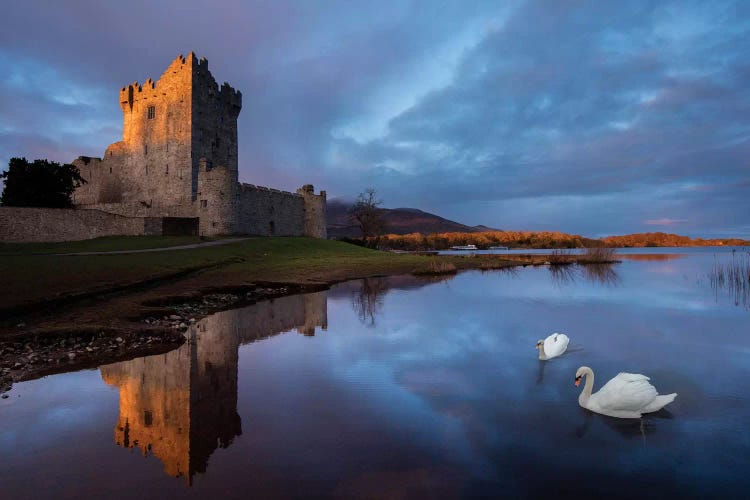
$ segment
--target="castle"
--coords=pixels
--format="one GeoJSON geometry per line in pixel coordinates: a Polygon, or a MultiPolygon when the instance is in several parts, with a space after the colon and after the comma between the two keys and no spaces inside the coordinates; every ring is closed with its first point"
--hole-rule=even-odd
{"type": "MultiPolygon", "coordinates": [[[[147,79],[143,84],[133,83],[121,89],[119,95],[123,118],[123,140],[112,144],[106,150],[103,158],[80,157],[72,162],[87,182],[74,192],[73,201],[77,209],[95,210],[122,217],[143,219],[143,234],[197,234],[204,236],[235,234],[326,237],[326,193],[315,194],[312,185],[305,185],[293,193],[238,182],[238,152],[237,119],[242,107],[242,94],[225,82],[220,88],[211,73],[206,58],[198,59],[193,52],[174,60],[158,80],[147,79]]],[[[116,224],[123,226],[122,220],[115,219],[116,224]]]]}

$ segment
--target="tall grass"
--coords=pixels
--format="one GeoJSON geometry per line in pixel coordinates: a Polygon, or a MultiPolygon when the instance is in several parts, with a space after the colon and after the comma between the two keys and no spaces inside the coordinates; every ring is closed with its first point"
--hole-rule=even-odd
{"type": "Polygon", "coordinates": [[[585,249],[582,258],[578,261],[581,263],[611,263],[616,262],[616,249],[607,247],[590,247],[585,249]]]}
{"type": "Polygon", "coordinates": [[[453,274],[457,273],[457,268],[453,263],[446,261],[436,259],[431,261],[425,266],[414,270],[412,274],[417,275],[434,275],[453,274]]]}
{"type": "Polygon", "coordinates": [[[566,250],[555,249],[548,257],[548,262],[554,266],[571,264],[574,262],[571,253],[566,250]]]}

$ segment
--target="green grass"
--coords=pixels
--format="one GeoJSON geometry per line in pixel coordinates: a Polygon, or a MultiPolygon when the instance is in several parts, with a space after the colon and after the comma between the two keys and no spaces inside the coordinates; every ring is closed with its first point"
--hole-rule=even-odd
{"type": "MultiPolygon", "coordinates": [[[[83,256],[31,255],[39,252],[40,245],[28,245],[24,254],[19,254],[18,246],[13,254],[0,255],[0,309],[54,298],[71,294],[101,290],[154,278],[164,277],[184,270],[210,266],[220,262],[232,262],[204,272],[201,277],[206,285],[220,285],[258,280],[279,281],[325,281],[377,274],[400,272],[407,273],[425,262],[426,257],[385,253],[341,242],[308,238],[277,238],[252,238],[246,241],[211,247],[150,253],[83,256]]],[[[66,250],[79,252],[121,249],[124,242],[135,245],[130,238],[108,238],[67,244],[66,250]]]]}
{"type": "Polygon", "coordinates": [[[118,236],[114,237],[105,237],[88,240],[56,243],[0,243],[0,255],[19,254],[27,255],[36,254],[71,253],[84,252],[97,252],[127,250],[136,250],[177,246],[198,243],[202,241],[198,236],[118,236]]]}

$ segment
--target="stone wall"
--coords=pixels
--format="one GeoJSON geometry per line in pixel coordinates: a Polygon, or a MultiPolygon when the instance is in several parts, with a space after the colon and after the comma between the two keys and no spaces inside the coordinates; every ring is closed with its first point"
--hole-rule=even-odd
{"type": "Polygon", "coordinates": [[[248,184],[241,184],[239,188],[236,232],[243,234],[270,236],[304,236],[304,224],[305,202],[301,195],[248,184]]]}
{"type": "Polygon", "coordinates": [[[80,240],[106,236],[121,235],[144,235],[144,218],[125,217],[96,210],[0,207],[0,242],[54,242],[80,240]]]}
{"type": "Polygon", "coordinates": [[[238,185],[236,181],[236,172],[224,166],[213,167],[207,159],[201,159],[198,181],[198,187],[196,205],[196,214],[200,219],[199,235],[204,236],[210,236],[226,234],[233,234],[237,232],[237,193],[238,185]]]}

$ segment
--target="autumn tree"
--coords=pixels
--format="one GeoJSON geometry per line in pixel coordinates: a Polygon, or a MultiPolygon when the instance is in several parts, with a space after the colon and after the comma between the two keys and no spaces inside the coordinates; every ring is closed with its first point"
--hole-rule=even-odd
{"type": "Polygon", "coordinates": [[[364,192],[359,194],[355,202],[349,210],[349,216],[359,227],[364,238],[377,237],[381,235],[385,229],[385,223],[383,210],[380,207],[382,200],[378,200],[376,196],[376,191],[372,188],[368,188],[364,192]]]}
{"type": "Polygon", "coordinates": [[[63,208],[72,206],[72,195],[75,189],[87,181],[80,176],[79,170],[73,165],[58,163],[40,159],[30,162],[23,158],[11,158],[8,170],[0,173],[0,177],[4,182],[4,188],[0,200],[0,204],[6,206],[63,208]]]}

